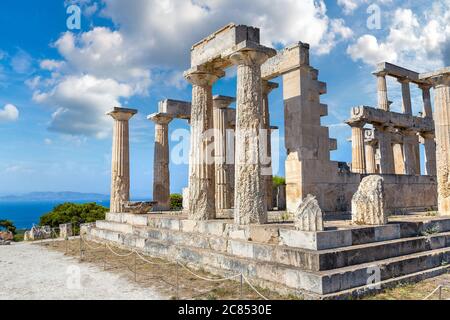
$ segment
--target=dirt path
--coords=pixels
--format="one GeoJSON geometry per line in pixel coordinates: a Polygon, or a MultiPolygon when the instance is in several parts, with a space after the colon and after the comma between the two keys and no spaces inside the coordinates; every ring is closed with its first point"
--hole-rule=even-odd
{"type": "Polygon", "coordinates": [[[66,256],[62,253],[50,250],[43,247],[27,243],[8,246],[0,246],[0,300],[14,300],[19,299],[42,300],[81,300],[85,299],[106,300],[126,300],[130,299],[144,300],[163,299],[168,298],[161,295],[153,289],[143,287],[133,283],[116,273],[106,272],[94,264],[85,263],[81,264],[75,258],[66,256]]]}

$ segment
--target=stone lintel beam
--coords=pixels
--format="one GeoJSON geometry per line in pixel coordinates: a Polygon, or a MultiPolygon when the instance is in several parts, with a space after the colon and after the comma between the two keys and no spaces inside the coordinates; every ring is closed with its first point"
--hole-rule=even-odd
{"type": "MultiPolygon", "coordinates": [[[[202,65],[214,61],[221,60],[223,52],[228,50],[245,41],[251,41],[255,43],[260,43],[260,29],[243,25],[237,25],[233,23],[230,23],[193,45],[191,49],[191,67],[202,65]]],[[[221,67],[226,67],[229,62],[225,61],[221,62],[225,64],[221,67]]]]}
{"type": "Polygon", "coordinates": [[[290,72],[294,70],[298,69],[303,66],[309,66],[309,50],[310,46],[305,43],[299,42],[295,44],[287,47],[278,52],[275,56],[271,58],[263,64],[261,69],[262,75],[263,80],[270,80],[277,77],[290,72]]]}
{"type": "Polygon", "coordinates": [[[184,119],[189,120],[191,116],[191,102],[177,100],[169,99],[165,99],[167,100],[160,101],[158,105],[158,109],[159,113],[164,114],[170,115],[173,118],[184,119]]]}
{"type": "Polygon", "coordinates": [[[401,113],[391,112],[366,106],[353,107],[351,113],[351,117],[352,121],[362,121],[368,124],[377,125],[383,125],[390,126],[402,129],[413,129],[419,132],[434,132],[434,123],[432,119],[428,118],[417,117],[401,113]]]}
{"type": "Polygon", "coordinates": [[[379,73],[385,73],[386,75],[400,79],[407,79],[411,82],[417,84],[417,85],[421,84],[425,84],[429,83],[427,80],[421,79],[420,74],[416,72],[396,65],[386,62],[382,62],[377,65],[376,69],[373,74],[375,75],[379,73]]]}

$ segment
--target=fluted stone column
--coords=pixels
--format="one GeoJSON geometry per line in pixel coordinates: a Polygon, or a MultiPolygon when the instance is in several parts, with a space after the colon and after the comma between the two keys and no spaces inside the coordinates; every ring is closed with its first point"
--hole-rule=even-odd
{"type": "Polygon", "coordinates": [[[262,113],[263,103],[262,99],[261,66],[269,57],[265,52],[253,50],[235,52],[231,57],[232,62],[237,65],[237,76],[236,141],[235,196],[235,223],[240,225],[257,224],[262,224],[267,222],[267,218],[266,200],[264,194],[264,180],[261,174],[262,167],[260,156],[260,143],[259,136],[262,125],[262,113]]]}
{"type": "Polygon", "coordinates": [[[391,138],[391,128],[388,127],[376,126],[376,130],[377,138],[379,142],[380,158],[380,174],[394,174],[395,172],[393,153],[392,143],[391,138]]]}
{"type": "Polygon", "coordinates": [[[377,82],[378,102],[378,108],[387,111],[389,111],[390,107],[389,106],[389,102],[387,88],[386,77],[386,73],[379,73],[375,74],[377,77],[377,82]]]}
{"type": "Polygon", "coordinates": [[[365,123],[359,122],[349,121],[348,123],[352,129],[352,172],[356,173],[365,174],[366,172],[365,146],[365,132],[364,128],[365,123]]]}
{"type": "Polygon", "coordinates": [[[437,172],[436,171],[436,148],[435,135],[432,133],[421,133],[421,137],[422,137],[424,142],[425,156],[425,164],[426,174],[430,176],[436,176],[437,172]]]}
{"type": "Polygon", "coordinates": [[[447,70],[439,74],[435,75],[432,79],[435,91],[435,110],[434,119],[435,123],[436,145],[437,153],[436,157],[437,163],[438,193],[439,211],[440,215],[450,216],[450,71],[447,70]]]}
{"type": "Polygon", "coordinates": [[[420,175],[420,147],[418,137],[416,132],[411,130],[405,130],[404,133],[404,148],[405,168],[406,174],[411,175],[420,175]]]}
{"type": "Polygon", "coordinates": [[[410,94],[410,81],[407,79],[400,79],[398,80],[401,85],[402,91],[402,110],[404,114],[412,115],[411,92],[410,94]]]}
{"type": "Polygon", "coordinates": [[[262,81],[263,108],[262,127],[265,131],[266,135],[266,145],[263,154],[265,155],[263,163],[263,167],[262,172],[264,181],[264,187],[267,209],[268,210],[273,210],[273,175],[272,162],[271,157],[272,157],[271,134],[270,116],[269,105],[269,95],[271,91],[279,87],[279,84],[267,81],[262,81]]]}
{"type": "Polygon", "coordinates": [[[433,116],[432,106],[431,99],[430,88],[431,90],[431,85],[419,85],[419,87],[422,91],[422,97],[424,105],[423,108],[423,116],[426,118],[432,118],[433,116]]]}
{"type": "Polygon", "coordinates": [[[138,110],[122,108],[115,108],[110,112],[108,113],[114,120],[112,155],[111,186],[110,213],[122,213],[124,209],[124,205],[129,201],[130,187],[129,149],[129,119],[133,117],[137,112],[138,110]]]}
{"type": "Polygon", "coordinates": [[[366,170],[368,174],[376,174],[377,172],[376,157],[376,145],[377,145],[376,141],[367,141],[365,146],[366,160],[366,170]]]}
{"type": "Polygon", "coordinates": [[[216,96],[213,98],[214,130],[215,128],[214,137],[215,165],[215,179],[216,209],[219,211],[231,209],[232,186],[229,180],[229,176],[227,160],[227,133],[226,131],[228,126],[227,109],[231,103],[235,102],[235,98],[223,96],[216,96]]]}
{"type": "Polygon", "coordinates": [[[402,143],[393,143],[392,145],[394,160],[394,173],[398,175],[402,175],[406,174],[405,160],[404,151],[404,147],[402,143]]]}
{"type": "Polygon", "coordinates": [[[155,123],[155,139],[154,154],[153,197],[153,201],[157,201],[157,205],[154,208],[155,211],[166,211],[170,210],[170,183],[169,160],[169,138],[168,134],[169,130],[169,124],[172,120],[172,117],[164,114],[155,114],[150,116],[147,118],[155,123]]]}
{"type": "Polygon", "coordinates": [[[191,137],[189,191],[189,219],[197,221],[215,219],[215,183],[214,160],[214,154],[211,154],[209,146],[212,142],[211,136],[208,136],[213,128],[213,108],[212,85],[225,73],[217,71],[197,69],[185,72],[186,79],[192,83],[192,97],[191,120],[191,137]]]}

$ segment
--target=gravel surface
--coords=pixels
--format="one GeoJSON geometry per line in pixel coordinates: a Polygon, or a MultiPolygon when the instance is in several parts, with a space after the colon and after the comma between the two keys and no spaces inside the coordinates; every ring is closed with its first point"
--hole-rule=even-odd
{"type": "Polygon", "coordinates": [[[43,247],[29,243],[22,243],[9,246],[0,246],[0,300],[16,300],[20,299],[33,300],[148,300],[165,299],[153,289],[145,288],[129,281],[120,275],[106,271],[92,264],[86,263],[80,264],[77,259],[65,256],[61,253],[49,250],[43,247]]]}

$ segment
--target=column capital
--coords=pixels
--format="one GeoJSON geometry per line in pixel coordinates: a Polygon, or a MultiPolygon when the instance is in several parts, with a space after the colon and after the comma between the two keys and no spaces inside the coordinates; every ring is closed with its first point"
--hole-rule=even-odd
{"type": "Polygon", "coordinates": [[[443,86],[450,86],[450,67],[445,67],[447,68],[441,69],[436,71],[423,74],[420,75],[420,79],[423,80],[427,81],[431,83],[433,87],[437,88],[443,86]]]}
{"type": "Polygon", "coordinates": [[[419,84],[418,85],[419,89],[420,89],[424,91],[430,90],[432,87],[432,85],[431,84],[421,83],[419,84]]]}
{"type": "Polygon", "coordinates": [[[279,88],[279,84],[274,82],[266,81],[268,80],[263,80],[262,82],[262,86],[263,94],[266,95],[270,94],[271,91],[275,89],[279,88]]]}
{"type": "Polygon", "coordinates": [[[434,132],[420,132],[419,134],[422,138],[427,139],[432,139],[434,140],[436,136],[434,132]]]}
{"type": "Polygon", "coordinates": [[[105,114],[108,115],[115,119],[115,120],[122,121],[127,121],[131,118],[136,114],[138,113],[138,110],[134,109],[123,108],[117,107],[115,107],[109,112],[105,114]]]}
{"type": "Polygon", "coordinates": [[[388,74],[386,71],[377,71],[379,72],[374,72],[373,75],[377,77],[381,77],[385,78],[388,74]]]}
{"type": "Polygon", "coordinates": [[[261,65],[271,57],[275,56],[278,53],[274,49],[266,47],[260,45],[256,45],[248,43],[244,43],[241,48],[230,54],[230,58],[231,62],[237,65],[246,65],[250,66],[255,65],[261,65]]]}
{"type": "Polygon", "coordinates": [[[397,78],[397,81],[402,84],[408,84],[412,81],[408,78],[404,78],[401,77],[397,78]]]}
{"type": "Polygon", "coordinates": [[[174,118],[169,115],[164,113],[155,113],[148,116],[147,119],[154,122],[154,123],[162,125],[166,125],[170,123],[173,119],[174,118]]]}
{"type": "Polygon", "coordinates": [[[225,72],[223,70],[210,67],[206,66],[197,66],[186,71],[184,74],[185,79],[191,83],[191,84],[204,87],[205,86],[211,86],[219,79],[225,76],[225,72]]]}
{"type": "Polygon", "coordinates": [[[365,121],[355,120],[352,119],[345,122],[345,123],[349,125],[350,127],[355,128],[360,128],[362,129],[366,124],[366,122],[365,121]]]}
{"type": "Polygon", "coordinates": [[[213,96],[213,108],[218,109],[227,109],[230,105],[236,101],[236,98],[227,96],[217,95],[215,96],[213,96]]]}

